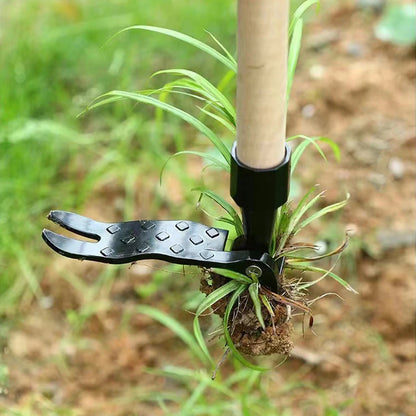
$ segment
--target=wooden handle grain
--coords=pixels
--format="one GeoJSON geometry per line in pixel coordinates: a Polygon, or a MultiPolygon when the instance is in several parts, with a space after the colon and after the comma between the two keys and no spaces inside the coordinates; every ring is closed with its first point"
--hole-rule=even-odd
{"type": "Polygon", "coordinates": [[[247,166],[259,169],[266,169],[276,166],[283,161],[285,153],[286,114],[286,97],[288,38],[289,0],[238,0],[238,35],[237,39],[238,55],[237,98],[237,158],[247,166]]]}

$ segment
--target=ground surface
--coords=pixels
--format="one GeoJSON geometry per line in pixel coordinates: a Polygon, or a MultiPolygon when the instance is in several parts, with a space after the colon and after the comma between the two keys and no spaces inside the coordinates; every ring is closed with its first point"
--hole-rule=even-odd
{"type": "MultiPolygon", "coordinates": [[[[414,91],[415,75],[414,51],[384,44],[374,38],[371,29],[376,17],[359,13],[351,6],[338,6],[329,13],[318,17],[308,27],[289,110],[288,134],[325,135],[334,139],[341,148],[342,158],[338,165],[331,156],[326,165],[313,150],[306,154],[298,172],[300,181],[305,188],[319,182],[322,188],[327,190],[325,202],[334,202],[344,197],[346,189],[351,195],[350,203],[341,217],[314,230],[320,239],[335,244],[346,226],[355,232],[351,248],[343,262],[344,275],[361,294],[353,296],[328,281],[316,289],[316,294],[336,290],[345,300],[329,296],[314,306],[317,337],[308,332],[303,338],[298,324],[293,358],[269,376],[272,381],[271,393],[278,409],[289,408],[293,415],[322,415],[325,404],[345,408],[340,415],[413,415],[415,411],[415,258],[414,254],[416,146],[414,125],[415,103],[414,91]],[[294,386],[288,394],[282,389],[289,381],[294,386]]],[[[51,308],[31,307],[10,335],[4,357],[10,372],[10,388],[0,401],[6,408],[16,404],[52,402],[77,408],[80,415],[156,415],[160,410],[152,404],[137,403],[137,396],[169,387],[163,378],[145,373],[145,367],[160,368],[165,364],[192,365],[181,343],[172,333],[149,318],[133,313],[139,301],[134,287],[151,280],[152,267],[137,265],[121,272],[122,278],[110,285],[102,284],[99,294],[95,294],[94,313],[78,335],[71,331],[65,311],[78,308],[90,294],[87,290],[77,290],[62,277],[62,272],[72,273],[89,285],[105,266],[76,262],[52,256],[53,260],[42,282],[44,292],[55,301],[51,308]]],[[[104,219],[117,216],[112,210],[113,199],[109,200],[105,211],[99,208],[105,195],[117,195],[117,190],[100,189],[95,202],[86,206],[86,213],[104,219]]],[[[171,307],[171,312],[183,322],[191,322],[192,316],[171,307]]],[[[160,307],[160,298],[157,293],[143,301],[160,307]]]]}

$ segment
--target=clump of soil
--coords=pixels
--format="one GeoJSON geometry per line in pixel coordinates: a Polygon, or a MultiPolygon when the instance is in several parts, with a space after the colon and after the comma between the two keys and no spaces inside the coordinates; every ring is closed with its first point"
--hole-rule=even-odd
{"type": "MultiPolygon", "coordinates": [[[[277,301],[268,291],[264,293],[268,300],[274,312],[273,317],[264,305],[262,305],[262,313],[265,325],[265,329],[263,329],[255,314],[254,306],[248,291],[245,291],[236,303],[230,315],[229,328],[232,340],[238,350],[243,353],[252,356],[278,354],[289,355],[294,346],[291,337],[293,330],[293,326],[290,320],[290,308],[286,305],[277,301]]],[[[213,272],[209,272],[202,277],[200,291],[208,295],[218,288],[224,285],[229,280],[224,277],[213,272]]],[[[228,295],[212,305],[213,312],[221,317],[224,316],[225,310],[231,295],[228,295]]]]}

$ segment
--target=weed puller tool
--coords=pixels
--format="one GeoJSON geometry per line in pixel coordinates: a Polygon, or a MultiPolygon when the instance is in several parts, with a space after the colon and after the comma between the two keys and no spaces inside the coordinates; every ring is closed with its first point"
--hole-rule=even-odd
{"type": "Polygon", "coordinates": [[[274,260],[270,254],[270,243],[274,227],[277,209],[288,200],[290,165],[290,148],[284,144],[286,117],[286,77],[288,18],[289,0],[238,0],[238,66],[237,89],[237,140],[231,151],[231,168],[230,195],[242,210],[244,235],[235,240],[232,251],[224,251],[228,231],[185,220],[168,221],[145,220],[116,223],[102,223],[70,212],[52,211],[47,218],[74,233],[98,241],[88,242],[66,237],[48,230],[43,230],[42,236],[46,243],[58,253],[71,258],[117,264],[147,259],[157,259],[179,264],[223,268],[258,278],[261,284],[277,293],[281,291],[279,279],[285,259],[274,260]]]}

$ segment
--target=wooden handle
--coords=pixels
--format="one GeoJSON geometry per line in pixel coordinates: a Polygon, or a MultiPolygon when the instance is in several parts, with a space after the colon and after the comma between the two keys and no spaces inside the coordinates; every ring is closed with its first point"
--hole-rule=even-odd
{"type": "Polygon", "coordinates": [[[237,40],[238,50],[237,101],[237,157],[241,162],[250,167],[261,169],[267,169],[278,165],[283,161],[285,153],[287,65],[289,0],[238,0],[238,36],[237,40]]]}

